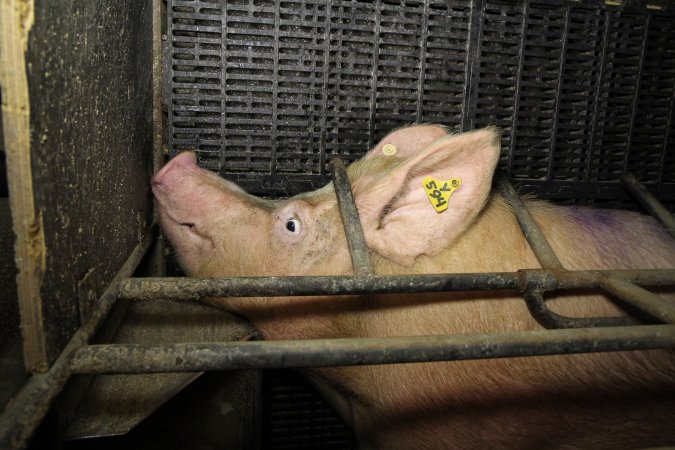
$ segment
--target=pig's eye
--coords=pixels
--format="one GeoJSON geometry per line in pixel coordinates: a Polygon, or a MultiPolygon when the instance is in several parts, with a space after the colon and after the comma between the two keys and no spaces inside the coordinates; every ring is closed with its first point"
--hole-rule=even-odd
{"type": "Polygon", "coordinates": [[[297,219],[295,218],[291,218],[289,219],[288,219],[285,226],[288,231],[292,233],[296,233],[300,231],[301,226],[301,222],[297,219]]]}

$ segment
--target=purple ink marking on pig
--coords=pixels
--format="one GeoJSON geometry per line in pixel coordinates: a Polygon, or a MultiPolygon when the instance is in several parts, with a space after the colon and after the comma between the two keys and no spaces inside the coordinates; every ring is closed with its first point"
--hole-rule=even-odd
{"type": "Polygon", "coordinates": [[[590,231],[607,226],[611,227],[616,225],[616,215],[613,211],[605,209],[600,209],[576,207],[570,207],[570,211],[577,221],[584,226],[584,228],[590,231]]]}
{"type": "Polygon", "coordinates": [[[665,247],[672,246],[674,241],[665,228],[652,217],[628,211],[590,208],[573,206],[567,208],[568,217],[579,225],[583,233],[592,239],[593,245],[601,255],[605,255],[606,263],[613,267],[628,267],[631,261],[637,258],[638,253],[647,254],[654,250],[645,247],[645,236],[650,236],[650,247],[656,242],[665,247]]]}

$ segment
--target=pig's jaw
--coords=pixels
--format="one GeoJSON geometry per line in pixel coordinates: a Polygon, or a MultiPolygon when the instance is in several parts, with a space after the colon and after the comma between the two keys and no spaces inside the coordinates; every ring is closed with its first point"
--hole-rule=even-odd
{"type": "Polygon", "coordinates": [[[198,271],[199,263],[204,261],[208,255],[215,252],[215,243],[210,237],[204,234],[200,233],[195,223],[176,221],[167,210],[160,203],[159,211],[160,223],[165,234],[178,254],[181,264],[190,275],[194,275],[198,271]]]}
{"type": "Polygon", "coordinates": [[[196,222],[186,221],[182,221],[174,218],[168,210],[160,205],[159,211],[160,219],[163,229],[168,230],[173,234],[179,232],[182,236],[186,237],[191,241],[195,241],[201,244],[204,243],[208,243],[213,249],[214,245],[213,240],[207,235],[200,231],[196,222]]]}

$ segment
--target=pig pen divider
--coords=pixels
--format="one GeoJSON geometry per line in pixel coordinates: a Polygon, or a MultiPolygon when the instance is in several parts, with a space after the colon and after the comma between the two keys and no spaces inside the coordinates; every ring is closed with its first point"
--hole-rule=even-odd
{"type": "MultiPolygon", "coordinates": [[[[208,279],[180,278],[130,278],[133,272],[154,239],[156,227],[152,227],[98,302],[90,318],[78,331],[47,373],[33,375],[0,418],[0,449],[20,449],[25,447],[53,401],[73,374],[131,373],[278,368],[289,368],[442,361],[668,348],[675,348],[675,307],[639,286],[675,286],[675,269],[609,270],[568,271],[564,269],[508,181],[501,179],[498,184],[511,200],[522,229],[544,268],[505,273],[448,274],[384,276],[373,274],[368,259],[353,258],[356,274],[352,276],[302,277],[247,277],[208,279]],[[487,334],[287,341],[203,343],[155,345],[87,345],[117,299],[148,299],[197,300],[204,297],[236,296],[347,295],[380,293],[491,290],[520,291],[533,315],[544,327],[564,329],[491,333],[487,334]],[[558,316],[546,307],[542,296],[547,292],[575,288],[599,288],[627,302],[650,317],[644,325],[634,318],[601,318],[581,319],[558,316]]],[[[361,228],[351,194],[341,192],[340,210],[353,208],[353,212],[342,212],[350,247],[365,249],[365,241],[351,235],[361,228]]],[[[334,167],[335,185],[337,190],[351,190],[343,166],[337,162],[334,167]]]]}

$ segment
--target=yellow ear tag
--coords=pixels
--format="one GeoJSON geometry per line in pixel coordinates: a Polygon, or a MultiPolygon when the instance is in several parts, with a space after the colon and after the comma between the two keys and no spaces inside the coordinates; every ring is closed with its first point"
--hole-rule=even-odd
{"type": "Polygon", "coordinates": [[[396,154],[397,152],[397,148],[395,145],[391,144],[385,144],[382,149],[383,154],[387,156],[391,156],[396,154]]]}
{"type": "Polygon", "coordinates": [[[453,192],[459,188],[461,184],[461,180],[458,178],[454,178],[444,181],[437,180],[432,177],[426,177],[422,182],[427,195],[432,205],[437,212],[440,213],[444,211],[448,208],[448,201],[453,192]]]}

